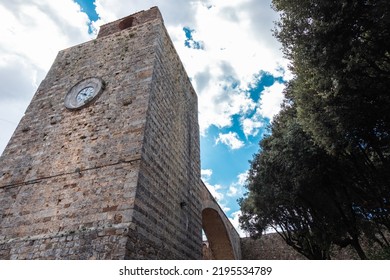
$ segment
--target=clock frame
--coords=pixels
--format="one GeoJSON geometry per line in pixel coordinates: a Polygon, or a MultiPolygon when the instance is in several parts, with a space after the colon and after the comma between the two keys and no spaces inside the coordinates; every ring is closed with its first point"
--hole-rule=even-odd
{"type": "Polygon", "coordinates": [[[64,102],[65,107],[71,110],[75,110],[83,108],[89,104],[93,101],[103,92],[104,88],[104,83],[102,79],[97,77],[91,77],[80,81],[73,86],[68,92],[65,97],[64,102]]]}

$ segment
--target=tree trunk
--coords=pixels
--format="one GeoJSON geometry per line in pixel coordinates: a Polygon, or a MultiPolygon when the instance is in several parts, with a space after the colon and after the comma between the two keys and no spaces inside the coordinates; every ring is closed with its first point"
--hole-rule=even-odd
{"type": "Polygon", "coordinates": [[[351,244],[356,251],[360,258],[360,259],[365,260],[367,260],[368,259],[360,244],[360,243],[357,237],[354,237],[352,240],[351,244]]]}

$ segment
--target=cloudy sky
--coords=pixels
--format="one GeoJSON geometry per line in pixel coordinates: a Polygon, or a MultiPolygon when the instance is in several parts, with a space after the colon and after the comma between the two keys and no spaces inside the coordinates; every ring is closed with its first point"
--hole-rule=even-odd
{"type": "Polygon", "coordinates": [[[252,155],[258,151],[258,142],[266,131],[266,126],[279,110],[285,81],[289,79],[286,62],[282,56],[279,44],[273,36],[271,31],[278,16],[271,8],[271,0],[126,0],[0,0],[0,154],[5,147],[37,88],[49,69],[58,51],[95,38],[100,25],[151,7],[158,6],[164,18],[165,24],[196,91],[199,99],[199,119],[201,131],[201,148],[202,178],[233,223],[238,224],[239,208],[237,201],[245,191],[243,185],[252,155]]]}

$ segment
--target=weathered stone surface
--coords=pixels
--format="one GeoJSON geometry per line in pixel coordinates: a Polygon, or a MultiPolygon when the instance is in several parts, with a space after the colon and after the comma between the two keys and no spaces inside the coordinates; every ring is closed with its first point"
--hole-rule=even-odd
{"type": "MultiPolygon", "coordinates": [[[[242,238],[241,240],[242,258],[248,260],[303,260],[308,258],[300,254],[291,247],[287,245],[280,235],[276,233],[264,234],[260,239],[255,240],[251,238],[242,238]]],[[[330,255],[331,259],[338,260],[354,260],[359,259],[359,257],[354,249],[350,246],[342,248],[336,246],[331,247],[330,255]]],[[[377,244],[373,244],[369,239],[362,236],[360,240],[362,248],[370,259],[380,259],[384,257],[380,255],[384,252],[377,244]]],[[[385,236],[389,235],[387,232],[385,236]]]]}
{"type": "Polygon", "coordinates": [[[201,193],[202,209],[202,227],[207,237],[207,242],[203,244],[203,259],[241,259],[241,246],[240,237],[223,211],[204,184],[202,183],[201,193]]]}
{"type": "Polygon", "coordinates": [[[145,12],[133,15],[134,21],[124,28],[123,19],[103,27],[98,39],[61,51],[58,55],[49,72],[40,86],[0,160],[0,259],[201,259],[201,224],[199,138],[197,115],[197,97],[168,36],[158,9],[153,8],[145,12]],[[64,105],[64,98],[71,87],[79,81],[89,77],[100,77],[106,85],[104,92],[90,105],[80,110],[68,110],[64,105]]]}
{"type": "Polygon", "coordinates": [[[246,260],[302,260],[307,258],[297,252],[285,243],[283,239],[277,234],[268,234],[263,236],[257,240],[250,238],[243,238],[241,241],[242,258],[246,260]]]}
{"type": "MultiPolygon", "coordinates": [[[[229,221],[201,181],[200,174],[199,130],[197,116],[197,97],[164,26],[161,15],[156,7],[105,25],[101,29],[97,39],[60,51],[45,79],[41,83],[26,112],[0,159],[0,259],[202,259],[202,210],[214,208],[213,216],[224,231],[219,236],[214,229],[212,239],[223,236],[222,243],[232,247],[225,256],[223,251],[213,254],[222,258],[240,258],[239,238],[229,221]],[[80,81],[90,77],[98,77],[105,85],[104,91],[88,105],[80,109],[69,110],[64,105],[64,99],[70,89],[80,81]]],[[[212,226],[214,221],[206,219],[207,225],[212,226]]],[[[210,244],[220,244],[214,240],[210,240],[210,244]]]]}

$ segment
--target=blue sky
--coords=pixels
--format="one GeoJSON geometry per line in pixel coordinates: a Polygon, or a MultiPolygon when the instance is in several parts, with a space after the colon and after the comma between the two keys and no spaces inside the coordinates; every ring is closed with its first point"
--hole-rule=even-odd
{"type": "Polygon", "coordinates": [[[217,0],[76,0],[27,0],[16,1],[0,0],[0,70],[0,81],[2,85],[0,92],[0,153],[4,149],[40,82],[44,78],[58,51],[95,38],[100,25],[154,6],[160,7],[168,31],[197,93],[199,102],[199,118],[201,133],[201,158],[202,178],[235,226],[238,226],[239,207],[236,200],[246,191],[243,187],[250,160],[258,150],[258,143],[267,130],[267,126],[279,109],[282,98],[283,83],[290,78],[286,62],[282,56],[279,44],[272,35],[273,22],[279,17],[270,7],[270,0],[237,0],[233,1],[217,0]]]}
{"type": "Polygon", "coordinates": [[[99,16],[96,11],[96,5],[94,4],[95,0],[75,0],[75,2],[79,4],[82,11],[86,13],[91,21],[95,21],[99,19],[99,16]]]}

